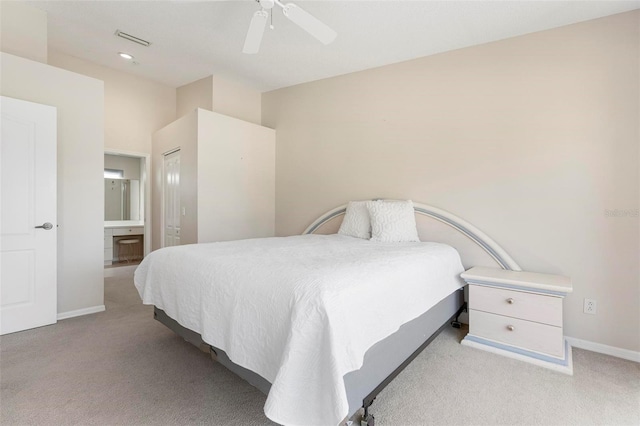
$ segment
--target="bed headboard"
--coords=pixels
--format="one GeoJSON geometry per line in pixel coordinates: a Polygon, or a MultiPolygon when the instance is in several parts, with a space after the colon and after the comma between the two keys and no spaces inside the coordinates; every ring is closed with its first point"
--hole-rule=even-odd
{"type": "MultiPolygon", "coordinates": [[[[467,268],[473,266],[497,266],[507,270],[521,271],[519,265],[492,239],[473,225],[447,211],[429,205],[413,202],[416,215],[416,223],[421,241],[431,241],[449,244],[457,249],[462,259],[463,265],[467,268]]],[[[346,204],[328,211],[313,222],[302,234],[309,234],[313,233],[326,234],[336,233],[339,227],[346,209],[346,204]]]]}

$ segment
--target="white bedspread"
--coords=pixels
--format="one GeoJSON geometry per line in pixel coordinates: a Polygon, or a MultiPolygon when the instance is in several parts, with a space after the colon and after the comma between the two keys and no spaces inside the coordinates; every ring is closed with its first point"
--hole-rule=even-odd
{"type": "Polygon", "coordinates": [[[267,417],[284,425],[336,425],[349,413],[343,378],[345,374],[361,367],[365,353],[372,345],[393,333],[404,323],[416,318],[463,285],[459,276],[463,269],[458,253],[451,246],[435,243],[381,243],[338,235],[306,235],[180,246],[153,251],[135,271],[135,283],[144,303],[156,305],[183,326],[201,334],[204,341],[225,351],[232,361],[259,374],[272,384],[264,409],[267,417]]]}

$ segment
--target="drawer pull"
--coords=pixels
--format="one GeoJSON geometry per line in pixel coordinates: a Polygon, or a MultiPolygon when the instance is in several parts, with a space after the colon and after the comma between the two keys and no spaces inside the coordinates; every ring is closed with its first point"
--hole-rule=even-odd
{"type": "Polygon", "coordinates": [[[514,331],[515,329],[516,328],[512,325],[507,325],[506,329],[507,328],[510,331],[514,331]]]}
{"type": "Polygon", "coordinates": [[[516,301],[512,298],[509,298],[506,300],[508,304],[514,304],[515,302],[516,301]]]}

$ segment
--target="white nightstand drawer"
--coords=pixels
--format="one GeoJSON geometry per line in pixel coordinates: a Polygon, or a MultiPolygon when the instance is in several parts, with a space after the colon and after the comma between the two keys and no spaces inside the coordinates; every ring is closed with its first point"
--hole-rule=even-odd
{"type": "Polygon", "coordinates": [[[113,249],[111,248],[105,248],[104,251],[104,261],[112,261],[113,257],[113,249]]]}
{"type": "Polygon", "coordinates": [[[113,228],[113,235],[115,236],[132,235],[140,235],[144,234],[144,227],[133,227],[129,228],[113,228]]]}
{"type": "Polygon", "coordinates": [[[484,312],[470,309],[469,313],[470,317],[470,334],[525,349],[546,354],[560,358],[564,357],[564,341],[562,328],[514,318],[484,312]]]}
{"type": "Polygon", "coordinates": [[[471,309],[528,320],[551,325],[562,327],[562,298],[557,297],[499,288],[488,287],[477,285],[471,285],[469,289],[469,304],[471,309]]]}

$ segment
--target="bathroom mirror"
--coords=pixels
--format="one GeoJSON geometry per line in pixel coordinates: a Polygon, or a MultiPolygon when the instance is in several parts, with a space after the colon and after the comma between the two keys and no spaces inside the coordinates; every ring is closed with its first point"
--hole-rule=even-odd
{"type": "Polygon", "coordinates": [[[111,178],[104,178],[105,188],[105,221],[134,220],[141,220],[140,215],[140,180],[111,178]]]}

